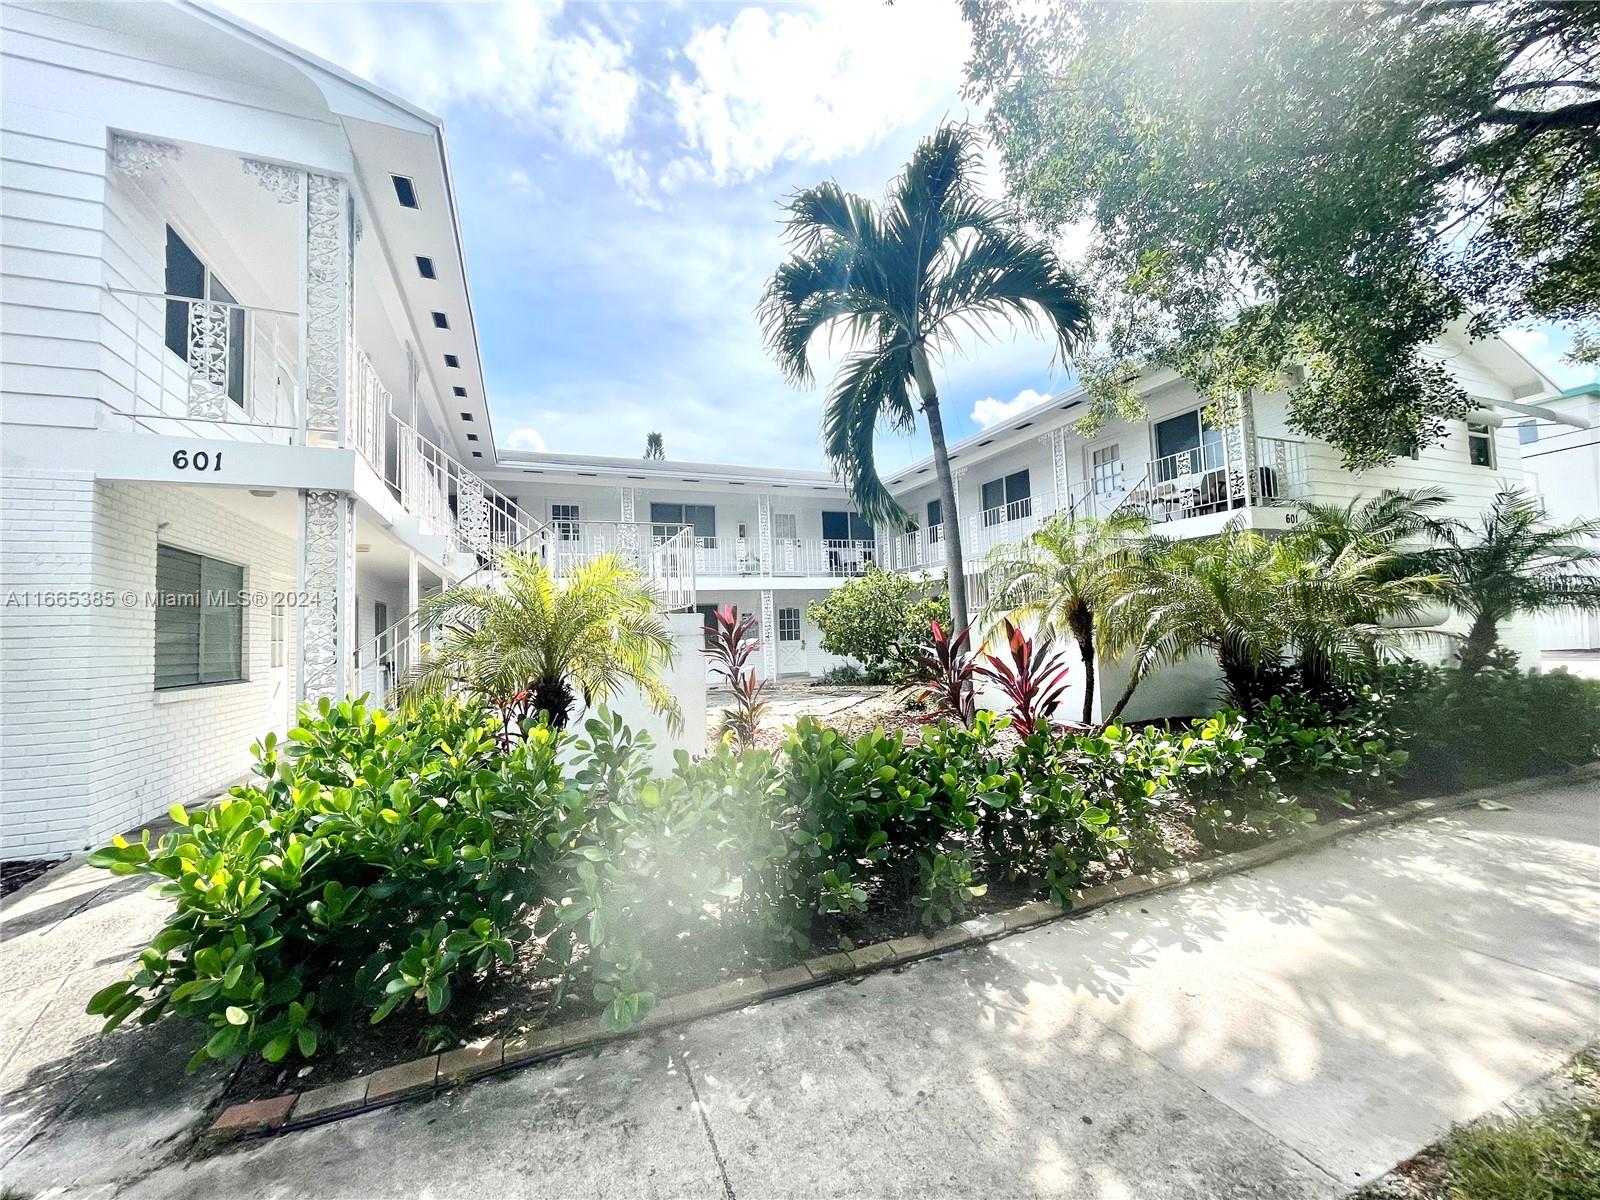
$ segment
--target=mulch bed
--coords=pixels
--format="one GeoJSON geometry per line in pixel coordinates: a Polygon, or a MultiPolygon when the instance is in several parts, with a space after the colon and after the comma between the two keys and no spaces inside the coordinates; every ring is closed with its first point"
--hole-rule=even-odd
{"type": "Polygon", "coordinates": [[[44,875],[48,870],[66,859],[58,858],[19,860],[0,862],[0,896],[9,895],[44,875]]]}

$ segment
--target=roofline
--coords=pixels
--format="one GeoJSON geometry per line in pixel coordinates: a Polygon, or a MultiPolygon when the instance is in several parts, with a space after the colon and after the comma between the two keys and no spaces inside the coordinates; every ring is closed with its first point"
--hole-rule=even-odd
{"type": "Polygon", "coordinates": [[[462,227],[442,118],[296,44],[282,38],[243,17],[208,0],[177,0],[178,4],[217,24],[229,26],[240,35],[251,38],[370,94],[401,112],[432,127],[452,225],[452,232],[460,265],[479,378],[484,381],[484,413],[493,461],[498,461],[499,450],[494,438],[492,412],[475,313],[462,227]]]}
{"type": "Polygon", "coordinates": [[[606,473],[678,483],[689,482],[766,482],[844,488],[845,484],[830,472],[813,470],[674,460],[652,460],[588,454],[515,450],[498,456],[496,466],[509,470],[532,468],[550,472],[598,470],[606,473]],[[685,474],[703,477],[695,480],[684,480],[685,474]]]}
{"type": "Polygon", "coordinates": [[[187,8],[217,23],[232,26],[237,32],[265,43],[271,47],[371,94],[388,104],[413,117],[442,130],[443,124],[440,117],[409,102],[369,80],[362,78],[298,45],[286,40],[232,11],[222,7],[211,0],[175,0],[179,7],[187,8]]]}

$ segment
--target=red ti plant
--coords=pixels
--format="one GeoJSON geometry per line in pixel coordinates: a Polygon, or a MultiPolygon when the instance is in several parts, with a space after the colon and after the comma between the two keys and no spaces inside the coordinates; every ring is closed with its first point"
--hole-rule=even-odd
{"type": "Polygon", "coordinates": [[[932,643],[918,651],[915,661],[918,670],[917,689],[912,695],[938,715],[953,718],[965,726],[971,726],[976,710],[974,679],[977,668],[976,658],[969,652],[970,628],[951,638],[936,619],[931,624],[932,643]]]}
{"type": "Polygon", "coordinates": [[[713,664],[712,670],[725,678],[733,694],[733,702],[723,714],[722,733],[732,733],[741,748],[752,747],[761,721],[768,707],[765,696],[767,681],[757,679],[755,668],[747,665],[759,647],[755,633],[756,619],[751,613],[740,616],[732,606],[722,606],[715,611],[715,625],[711,633],[711,643],[702,652],[713,664]]]}
{"type": "Polygon", "coordinates": [[[1010,664],[993,654],[985,654],[986,662],[977,666],[977,672],[998,684],[1008,697],[1016,723],[1024,732],[1033,729],[1041,718],[1050,721],[1067,697],[1068,666],[1064,661],[1064,651],[1047,636],[1036,643],[1006,618],[1003,626],[1010,664]]]}

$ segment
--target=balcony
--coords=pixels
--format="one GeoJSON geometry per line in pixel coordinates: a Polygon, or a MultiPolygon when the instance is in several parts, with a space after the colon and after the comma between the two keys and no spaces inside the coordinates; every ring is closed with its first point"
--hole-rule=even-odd
{"type": "Polygon", "coordinates": [[[1125,497],[1118,507],[1143,512],[1154,526],[1253,506],[1281,506],[1306,497],[1305,443],[1286,439],[1258,437],[1255,442],[1255,479],[1249,479],[1249,466],[1238,460],[1225,441],[1211,443],[1153,460],[1144,478],[1125,497]]]}
{"type": "Polygon", "coordinates": [[[696,577],[749,578],[756,581],[777,578],[847,578],[861,575],[878,560],[877,539],[825,539],[773,538],[770,555],[763,557],[758,539],[695,535],[691,527],[658,523],[579,520],[553,522],[552,556],[557,570],[565,570],[605,553],[618,553],[637,566],[644,564],[649,553],[671,539],[681,537],[696,577]]]}

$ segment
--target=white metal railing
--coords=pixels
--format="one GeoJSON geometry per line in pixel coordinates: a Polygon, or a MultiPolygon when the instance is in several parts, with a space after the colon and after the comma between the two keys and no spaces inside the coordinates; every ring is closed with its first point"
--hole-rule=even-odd
{"type": "Polygon", "coordinates": [[[1306,464],[1308,447],[1304,441],[1276,438],[1258,437],[1257,442],[1257,491],[1256,502],[1265,505],[1282,505],[1309,498],[1306,464]]]}
{"type": "Polygon", "coordinates": [[[386,432],[378,444],[383,447],[383,477],[402,507],[417,521],[420,534],[445,537],[449,552],[474,556],[483,563],[494,549],[523,543],[541,524],[531,519],[512,501],[392,412],[385,419],[386,432]]]}
{"type": "Polygon", "coordinates": [[[302,442],[303,379],[300,368],[298,313],[160,292],[104,287],[105,346],[111,357],[110,376],[117,390],[117,412],[134,427],[166,434],[285,444],[302,442]]]}
{"type": "Polygon", "coordinates": [[[350,417],[352,445],[381,476],[384,472],[389,419],[393,411],[393,397],[385,386],[365,351],[357,350],[355,388],[350,417]]]}
{"type": "MultiPolygon", "coordinates": [[[[418,607],[376,634],[356,650],[351,667],[357,694],[366,693],[374,704],[386,704],[397,684],[410,676],[423,662],[434,633],[424,607],[418,607]]],[[[697,598],[692,530],[684,527],[671,535],[644,542],[638,569],[656,593],[664,610],[672,611],[692,610],[697,598]]],[[[540,558],[555,575],[559,585],[563,568],[577,565],[576,560],[564,560],[555,548],[562,544],[561,530],[538,523],[515,542],[501,548],[540,558]]],[[[492,591],[500,584],[500,574],[492,557],[457,582],[454,587],[482,586],[492,591]]]]}

